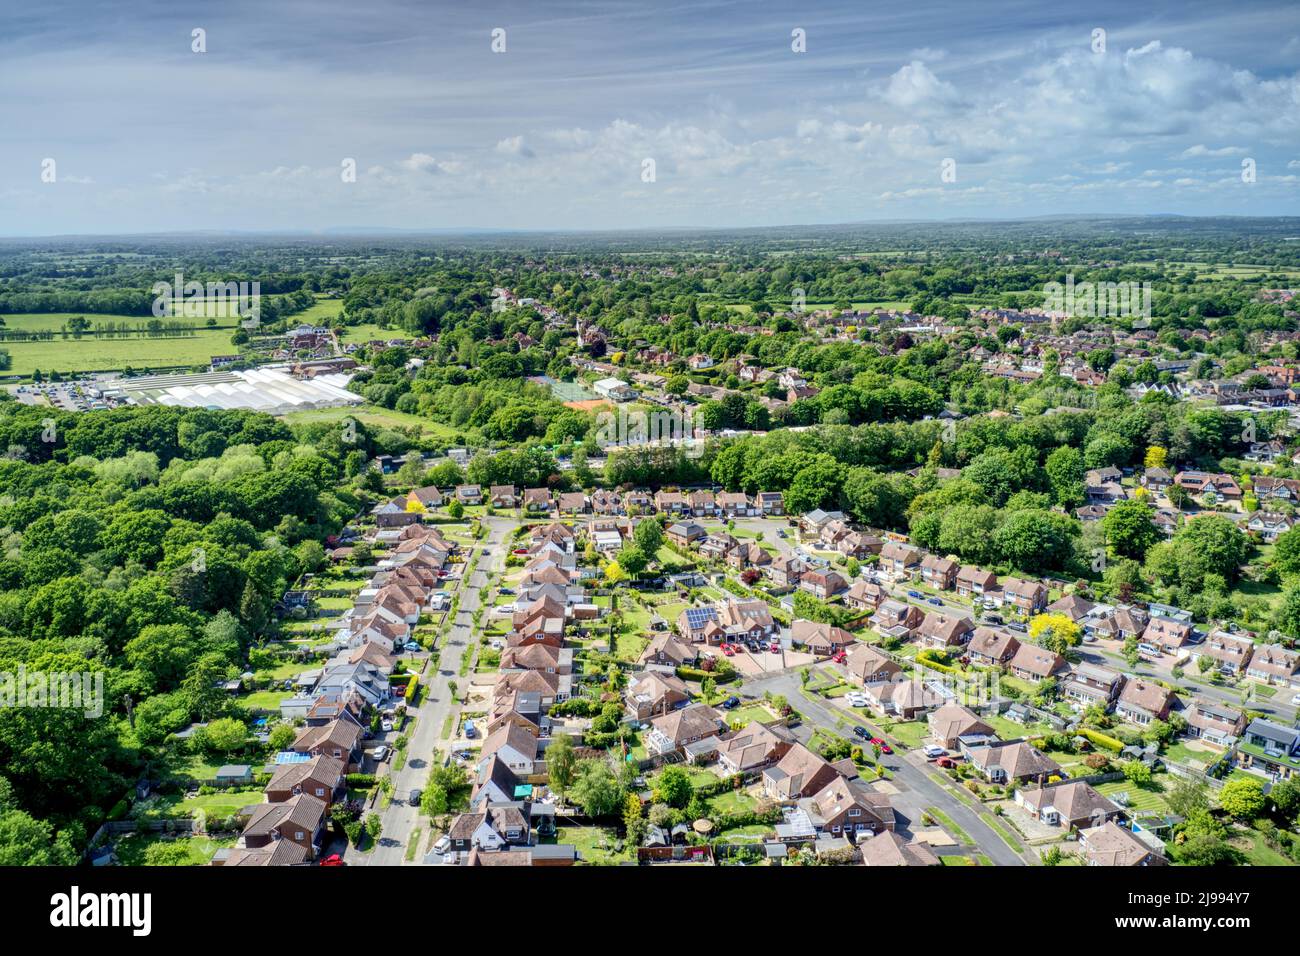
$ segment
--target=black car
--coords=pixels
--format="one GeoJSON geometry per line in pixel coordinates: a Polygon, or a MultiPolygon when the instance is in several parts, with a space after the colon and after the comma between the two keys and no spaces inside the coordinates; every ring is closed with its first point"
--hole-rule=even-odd
{"type": "Polygon", "coordinates": [[[738,697],[733,695],[721,703],[721,707],[728,710],[733,709],[741,703],[738,697]]]}
{"type": "Polygon", "coordinates": [[[861,726],[854,726],[853,731],[854,735],[865,740],[870,740],[872,736],[870,732],[865,728],[861,726]]]}
{"type": "Polygon", "coordinates": [[[420,805],[422,794],[422,790],[418,789],[414,789],[410,791],[409,798],[409,805],[413,807],[417,807],[420,805]]]}

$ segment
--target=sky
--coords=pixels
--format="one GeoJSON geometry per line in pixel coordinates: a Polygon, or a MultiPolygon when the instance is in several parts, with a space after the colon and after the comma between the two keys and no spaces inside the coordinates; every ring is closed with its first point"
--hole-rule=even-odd
{"type": "Polygon", "coordinates": [[[1055,3],[1002,0],[947,2],[545,2],[357,0],[133,0],[129,5],[86,0],[0,1],[0,236],[150,232],[505,229],[556,230],[721,227],[1074,214],[1300,215],[1300,5],[1296,0],[1055,3]]]}

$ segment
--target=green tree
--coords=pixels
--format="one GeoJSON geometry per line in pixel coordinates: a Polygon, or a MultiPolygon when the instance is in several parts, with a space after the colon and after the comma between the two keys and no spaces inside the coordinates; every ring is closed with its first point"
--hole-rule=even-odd
{"type": "Polygon", "coordinates": [[[1219,793],[1219,802],[1221,809],[1233,819],[1248,822],[1263,814],[1268,802],[1263,790],[1262,782],[1246,778],[1235,778],[1227,781],[1219,793]]]}
{"type": "Polygon", "coordinates": [[[1107,543],[1119,555],[1140,560],[1149,548],[1160,539],[1160,533],[1154,523],[1155,509],[1141,499],[1127,499],[1117,503],[1106,513],[1101,522],[1107,543]]]}
{"type": "Polygon", "coordinates": [[[688,772],[680,765],[669,765],[663,769],[654,786],[653,795],[655,801],[680,809],[687,806],[693,793],[693,786],[688,772]]]}
{"type": "Polygon", "coordinates": [[[577,757],[572,738],[566,734],[560,734],[552,739],[545,751],[545,756],[550,784],[562,800],[576,779],[577,757]]]}

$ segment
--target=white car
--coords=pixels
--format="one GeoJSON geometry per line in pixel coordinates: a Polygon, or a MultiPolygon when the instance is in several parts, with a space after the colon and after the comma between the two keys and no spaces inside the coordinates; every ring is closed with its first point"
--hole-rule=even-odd
{"type": "Polygon", "coordinates": [[[385,732],[392,731],[394,725],[392,721],[388,719],[383,719],[381,722],[381,729],[385,732]]]}
{"type": "Polygon", "coordinates": [[[434,850],[439,853],[444,853],[450,848],[451,842],[449,836],[444,834],[435,843],[433,847],[434,850]]]}
{"type": "Polygon", "coordinates": [[[853,707],[866,707],[868,702],[865,695],[856,693],[849,693],[844,696],[849,705],[853,707]]]}
{"type": "Polygon", "coordinates": [[[373,757],[376,762],[382,762],[386,757],[388,753],[388,747],[381,745],[374,750],[373,757]]]}
{"type": "Polygon", "coordinates": [[[1291,704],[1294,706],[1300,706],[1300,694],[1295,694],[1291,700],[1291,704]]]}
{"type": "Polygon", "coordinates": [[[943,748],[935,745],[931,745],[924,748],[924,755],[930,759],[936,759],[947,754],[947,751],[943,748]]]}

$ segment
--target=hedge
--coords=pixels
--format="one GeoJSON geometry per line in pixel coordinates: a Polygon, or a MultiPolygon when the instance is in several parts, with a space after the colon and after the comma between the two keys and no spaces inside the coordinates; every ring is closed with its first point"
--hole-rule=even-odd
{"type": "Polygon", "coordinates": [[[952,674],[958,674],[963,673],[958,669],[931,659],[928,655],[931,652],[922,650],[915,658],[916,662],[930,669],[937,670],[941,672],[952,674]]]}
{"type": "Polygon", "coordinates": [[[717,683],[725,683],[735,680],[737,674],[734,669],[709,671],[684,666],[676,668],[676,675],[683,680],[701,682],[707,678],[711,678],[717,683]]]}
{"type": "Polygon", "coordinates": [[[412,674],[405,691],[404,697],[408,702],[413,700],[417,693],[419,688],[419,675],[412,674]]]}
{"type": "Polygon", "coordinates": [[[369,789],[375,785],[376,779],[375,774],[361,773],[346,774],[345,780],[347,787],[355,789],[369,789]]]}
{"type": "Polygon", "coordinates": [[[1117,753],[1123,750],[1124,744],[1118,739],[1089,728],[1079,728],[1078,733],[1095,745],[1111,751],[1117,753]]]}

